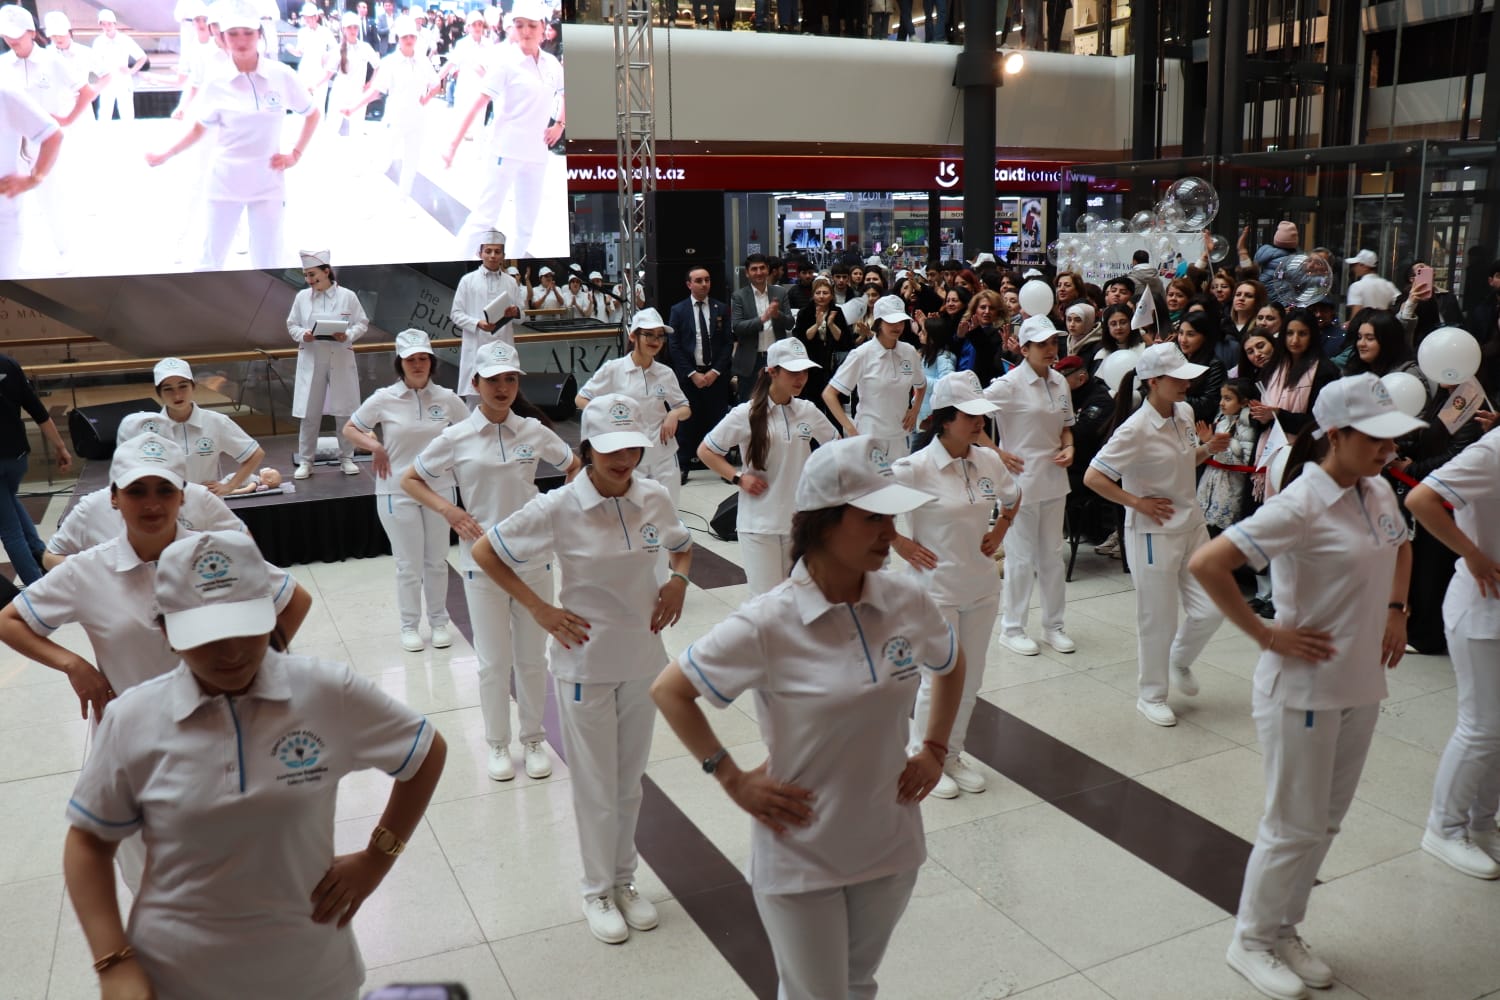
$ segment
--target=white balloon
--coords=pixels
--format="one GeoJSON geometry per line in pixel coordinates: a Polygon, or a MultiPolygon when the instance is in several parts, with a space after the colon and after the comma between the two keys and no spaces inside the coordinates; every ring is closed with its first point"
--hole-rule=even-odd
{"type": "Polygon", "coordinates": [[[1112,396],[1117,392],[1125,373],[1134,369],[1142,352],[1139,347],[1113,351],[1108,354],[1094,374],[1106,383],[1112,396]]]}
{"type": "Polygon", "coordinates": [[[1465,329],[1454,327],[1444,327],[1433,331],[1424,338],[1418,348],[1418,364],[1423,373],[1435,383],[1445,385],[1456,385],[1470,378],[1477,372],[1481,362],[1481,351],[1477,340],[1465,329]]]}
{"type": "Polygon", "coordinates": [[[1042,281],[1034,279],[1025,283],[1020,289],[1018,297],[1022,310],[1029,316],[1045,316],[1051,312],[1055,299],[1052,288],[1042,281]]]}
{"type": "Polygon", "coordinates": [[[1420,380],[1406,371],[1393,371],[1380,378],[1399,411],[1414,418],[1420,414],[1427,400],[1426,390],[1420,380]]]}

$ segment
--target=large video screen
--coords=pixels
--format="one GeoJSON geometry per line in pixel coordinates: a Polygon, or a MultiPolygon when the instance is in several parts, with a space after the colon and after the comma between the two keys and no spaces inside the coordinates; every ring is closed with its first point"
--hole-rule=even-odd
{"type": "Polygon", "coordinates": [[[302,0],[219,0],[207,9],[195,0],[126,0],[104,11],[59,20],[58,0],[43,0],[33,34],[12,25],[0,32],[11,50],[0,56],[0,94],[12,149],[0,148],[0,175],[26,176],[53,159],[40,185],[0,201],[0,279],[297,267],[299,249],[328,251],[342,265],[474,259],[480,234],[494,227],[506,234],[508,257],[560,257],[569,253],[561,28],[543,0],[514,0],[507,15],[497,6],[447,0],[409,22],[392,3],[325,0],[326,13],[304,17],[302,0]],[[43,137],[44,115],[63,121],[60,143],[43,137]]]}

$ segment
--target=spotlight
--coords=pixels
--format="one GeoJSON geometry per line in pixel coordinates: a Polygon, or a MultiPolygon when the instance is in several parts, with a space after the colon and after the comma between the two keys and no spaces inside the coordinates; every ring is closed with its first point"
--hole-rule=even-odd
{"type": "Polygon", "coordinates": [[[1024,67],[1024,57],[1022,53],[1017,51],[1012,51],[1004,55],[1002,64],[1005,74],[1010,75],[1015,75],[1021,71],[1024,67]]]}

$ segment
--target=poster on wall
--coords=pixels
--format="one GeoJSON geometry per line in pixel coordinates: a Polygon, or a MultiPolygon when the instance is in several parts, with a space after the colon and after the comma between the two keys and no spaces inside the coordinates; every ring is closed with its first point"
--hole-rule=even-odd
{"type": "Polygon", "coordinates": [[[283,0],[282,4],[219,0],[209,8],[194,0],[132,0],[68,18],[59,0],[40,0],[40,22],[18,7],[9,8],[0,32],[11,50],[0,56],[0,111],[17,127],[0,137],[0,178],[44,175],[39,185],[0,201],[0,279],[297,267],[299,249],[329,250],[336,266],[475,258],[479,233],[499,227],[512,257],[565,257],[569,246],[564,126],[566,115],[561,28],[544,0],[514,0],[502,21],[500,7],[399,16],[393,4],[348,0],[349,11],[283,0]]]}

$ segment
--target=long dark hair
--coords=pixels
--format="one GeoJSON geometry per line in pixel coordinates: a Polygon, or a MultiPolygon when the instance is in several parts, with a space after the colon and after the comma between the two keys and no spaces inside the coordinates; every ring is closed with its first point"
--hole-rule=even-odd
{"type": "Polygon", "coordinates": [[[940,353],[945,350],[950,350],[949,345],[951,334],[948,324],[939,314],[934,314],[926,319],[923,326],[926,342],[922,349],[922,360],[924,365],[931,365],[935,363],[940,353]]]}
{"type": "Polygon", "coordinates": [[[956,418],[959,412],[958,408],[950,406],[932,410],[924,422],[913,447],[913,452],[918,451],[929,445],[932,441],[941,437],[948,424],[956,418]]]}
{"type": "Polygon", "coordinates": [[[1285,369],[1282,387],[1289,388],[1295,385],[1308,371],[1316,368],[1324,359],[1322,340],[1316,318],[1309,310],[1300,308],[1291,311],[1284,319],[1280,341],[1281,353],[1274,370],[1285,369]],[[1310,332],[1308,348],[1301,357],[1294,360],[1285,346],[1287,330],[1293,321],[1305,325],[1310,332]]]}
{"type": "Polygon", "coordinates": [[[1328,454],[1330,444],[1327,436],[1315,437],[1313,426],[1308,425],[1292,439],[1281,483],[1277,484],[1278,491],[1284,491],[1301,473],[1307,464],[1319,464],[1328,454]]]}
{"type": "Polygon", "coordinates": [[[1413,353],[1402,325],[1389,311],[1366,310],[1357,315],[1348,332],[1357,341],[1359,327],[1370,325],[1373,329],[1379,349],[1374,366],[1368,365],[1358,356],[1357,348],[1346,367],[1346,375],[1367,372],[1383,375],[1413,360],[1413,353]]]}
{"type": "Polygon", "coordinates": [[[1179,322],[1179,339],[1182,326],[1187,326],[1200,335],[1203,342],[1194,355],[1188,357],[1188,361],[1195,361],[1200,357],[1213,358],[1222,333],[1221,322],[1202,310],[1196,310],[1186,314],[1179,322]]]}
{"type": "Polygon", "coordinates": [[[791,524],[791,559],[794,564],[822,546],[824,537],[843,517],[848,505],[838,506],[794,513],[791,524]]]}
{"type": "Polygon", "coordinates": [[[1137,407],[1136,388],[1136,373],[1134,367],[1124,374],[1120,382],[1115,396],[1113,412],[1100,432],[1100,441],[1107,441],[1115,431],[1120,426],[1132,415],[1137,407]]]}
{"type": "Polygon", "coordinates": [[[745,467],[760,471],[765,471],[769,444],[767,424],[772,377],[768,368],[762,368],[753,387],[749,403],[749,415],[750,443],[745,455],[745,467]]]}
{"type": "Polygon", "coordinates": [[[1127,324],[1132,320],[1134,312],[1133,307],[1124,303],[1118,303],[1105,307],[1099,318],[1102,335],[1100,351],[1107,354],[1117,350],[1138,346],[1144,342],[1138,330],[1131,327],[1125,345],[1118,345],[1108,328],[1110,317],[1117,314],[1125,316],[1127,324]]]}

